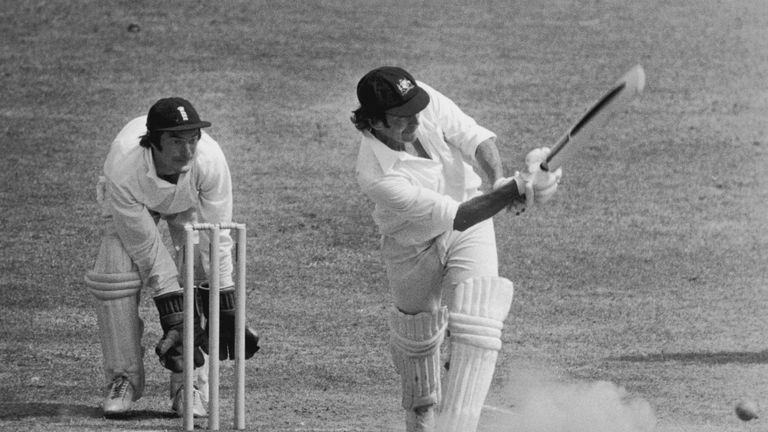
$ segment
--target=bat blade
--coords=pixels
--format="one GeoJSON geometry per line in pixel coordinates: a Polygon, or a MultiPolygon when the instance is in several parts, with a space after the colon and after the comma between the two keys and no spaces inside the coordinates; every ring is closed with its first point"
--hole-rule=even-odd
{"type": "Polygon", "coordinates": [[[628,106],[629,102],[643,91],[645,84],[645,73],[642,65],[636,65],[627,72],[599,99],[590,107],[582,117],[571,126],[552,148],[546,159],[541,165],[541,169],[547,171],[553,171],[560,167],[564,161],[570,159],[580,146],[589,141],[598,130],[604,127],[615,113],[628,106]]]}

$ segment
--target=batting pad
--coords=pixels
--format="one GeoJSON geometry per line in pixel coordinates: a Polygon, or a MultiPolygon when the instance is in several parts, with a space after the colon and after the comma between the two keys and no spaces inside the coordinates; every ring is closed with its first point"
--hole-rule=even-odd
{"type": "Polygon", "coordinates": [[[396,309],[392,313],[390,318],[391,338],[391,347],[393,362],[401,378],[403,394],[402,405],[406,410],[438,404],[441,398],[440,375],[440,353],[439,348],[443,341],[445,333],[448,313],[447,308],[443,307],[435,312],[424,312],[414,315],[405,314],[396,309]]]}
{"type": "Polygon", "coordinates": [[[116,376],[126,376],[134,388],[134,400],[139,399],[143,393],[144,381],[143,354],[141,344],[143,329],[143,323],[138,314],[138,302],[142,283],[136,267],[122,246],[110,223],[105,226],[105,231],[93,270],[88,272],[85,277],[85,283],[95,298],[94,304],[98,322],[106,381],[111,382],[116,376]]]}
{"type": "Polygon", "coordinates": [[[505,278],[491,277],[467,279],[457,286],[449,317],[449,326],[451,345],[451,362],[446,384],[445,395],[437,420],[437,430],[444,432],[475,432],[482,408],[490,386],[501,344],[501,332],[513,298],[513,284],[505,278]]]}

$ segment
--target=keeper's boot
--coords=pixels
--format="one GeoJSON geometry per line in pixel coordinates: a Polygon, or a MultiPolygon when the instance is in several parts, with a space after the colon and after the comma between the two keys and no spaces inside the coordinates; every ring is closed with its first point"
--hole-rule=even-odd
{"type": "MultiPolygon", "coordinates": [[[[170,395],[172,402],[172,411],[182,418],[184,414],[184,373],[171,373],[170,380],[170,395]]],[[[194,385],[193,394],[193,417],[200,418],[208,416],[207,408],[208,402],[208,395],[204,393],[198,386],[199,381],[194,385]]],[[[199,369],[207,369],[207,364],[196,370],[196,375],[199,369]]]]}

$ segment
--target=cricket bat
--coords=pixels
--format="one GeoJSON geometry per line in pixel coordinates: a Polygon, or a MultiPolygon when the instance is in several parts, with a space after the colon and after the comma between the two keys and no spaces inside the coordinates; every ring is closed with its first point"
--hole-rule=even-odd
{"type": "Polygon", "coordinates": [[[596,132],[607,124],[613,114],[627,107],[630,101],[643,92],[645,84],[645,73],[642,65],[636,65],[627,72],[598,100],[592,105],[580,119],[571,126],[552,148],[545,161],[541,163],[541,169],[545,171],[554,171],[560,167],[564,161],[570,159],[580,146],[589,141],[596,132]]]}

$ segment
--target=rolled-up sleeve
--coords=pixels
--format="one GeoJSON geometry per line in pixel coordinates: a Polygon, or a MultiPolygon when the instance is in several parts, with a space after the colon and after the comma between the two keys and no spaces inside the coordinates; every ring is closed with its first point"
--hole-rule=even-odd
{"type": "Polygon", "coordinates": [[[447,196],[413,183],[405,176],[394,173],[385,175],[371,182],[361,184],[363,192],[377,205],[373,215],[382,234],[394,237],[402,244],[416,244],[425,242],[445,232],[453,229],[453,222],[460,203],[447,196]]]}
{"type": "Polygon", "coordinates": [[[496,134],[488,129],[478,124],[474,119],[463,112],[453,101],[436,90],[423,83],[418,84],[429,93],[431,102],[427,109],[431,111],[430,115],[434,118],[436,123],[441,127],[445,140],[449,142],[460,149],[462,153],[470,160],[474,159],[477,146],[481,143],[491,138],[496,138],[496,134]]]}

